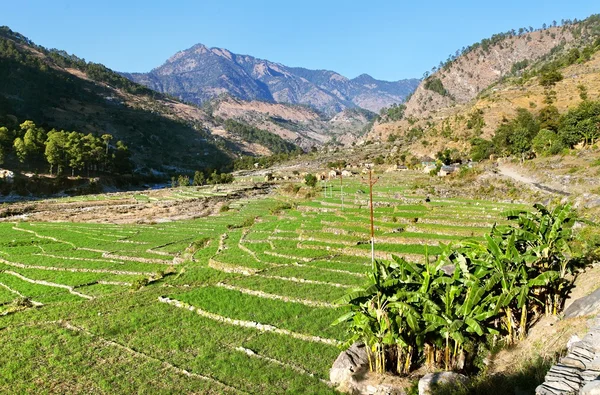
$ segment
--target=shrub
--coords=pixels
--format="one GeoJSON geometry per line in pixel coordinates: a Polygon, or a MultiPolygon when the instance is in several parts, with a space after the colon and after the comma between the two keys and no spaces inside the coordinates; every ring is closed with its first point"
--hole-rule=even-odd
{"type": "Polygon", "coordinates": [[[424,85],[425,89],[427,89],[435,92],[443,96],[447,96],[448,94],[447,90],[444,88],[443,84],[439,78],[433,77],[431,77],[426,80],[424,85]]]}
{"type": "Polygon", "coordinates": [[[305,184],[310,187],[315,187],[317,183],[317,177],[314,175],[310,173],[308,174],[306,174],[304,178],[305,184]]]}
{"type": "Polygon", "coordinates": [[[460,368],[461,361],[470,361],[485,344],[489,336],[504,335],[505,344],[511,344],[517,339],[523,339],[533,319],[541,314],[556,315],[560,310],[574,280],[574,272],[584,265],[586,251],[577,251],[570,249],[574,238],[572,229],[577,217],[569,205],[560,205],[552,210],[536,203],[535,212],[513,211],[504,214],[514,224],[500,227],[494,226],[484,241],[464,241],[447,246],[435,262],[430,262],[427,255],[423,264],[414,264],[394,255],[393,262],[374,262],[366,284],[362,289],[352,291],[337,302],[349,305],[351,311],[338,318],[333,324],[348,322],[350,335],[346,345],[360,340],[368,346],[370,369],[380,373],[390,369],[402,374],[408,374],[414,364],[423,360],[428,367],[460,368]]]}

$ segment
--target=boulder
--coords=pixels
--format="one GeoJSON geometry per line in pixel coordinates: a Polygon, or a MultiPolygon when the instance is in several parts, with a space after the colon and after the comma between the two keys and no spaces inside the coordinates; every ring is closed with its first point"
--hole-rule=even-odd
{"type": "Polygon", "coordinates": [[[369,369],[369,361],[366,346],[362,343],[355,343],[345,351],[341,352],[330,370],[330,382],[336,386],[347,388],[354,375],[359,374],[363,374],[369,369]]]}
{"type": "Polygon", "coordinates": [[[424,376],[419,380],[418,387],[419,395],[430,395],[434,394],[434,389],[436,385],[445,384],[458,384],[465,383],[467,379],[464,375],[458,373],[452,372],[438,372],[436,373],[429,373],[424,376]]]}
{"type": "Polygon", "coordinates": [[[584,386],[580,391],[579,394],[582,395],[600,395],[600,380],[593,380],[595,381],[591,381],[584,386]]]}
{"type": "Polygon", "coordinates": [[[387,374],[377,374],[369,371],[369,361],[367,353],[367,349],[363,343],[354,343],[348,350],[341,352],[330,370],[330,382],[335,386],[338,391],[349,393],[355,395],[406,395],[407,390],[410,386],[410,380],[393,375],[387,374]]]}
{"type": "Polygon", "coordinates": [[[600,312],[600,287],[597,290],[586,296],[578,299],[569,305],[564,314],[565,318],[579,317],[594,314],[600,312]]]}

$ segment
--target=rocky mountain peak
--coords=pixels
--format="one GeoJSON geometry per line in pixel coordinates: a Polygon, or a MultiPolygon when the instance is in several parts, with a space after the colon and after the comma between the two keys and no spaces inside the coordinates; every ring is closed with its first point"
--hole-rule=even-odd
{"type": "Polygon", "coordinates": [[[381,81],[364,74],[352,80],[336,72],[328,70],[313,70],[297,67],[291,67],[246,55],[238,55],[224,48],[209,48],[202,44],[197,44],[192,47],[177,53],[160,66],[147,73],[122,73],[128,78],[163,93],[168,93],[191,103],[200,104],[224,93],[228,93],[243,100],[265,100],[283,103],[309,105],[323,112],[332,115],[347,108],[362,108],[372,111],[378,111],[382,107],[401,102],[417,87],[419,80],[412,79],[395,82],[381,81]]]}

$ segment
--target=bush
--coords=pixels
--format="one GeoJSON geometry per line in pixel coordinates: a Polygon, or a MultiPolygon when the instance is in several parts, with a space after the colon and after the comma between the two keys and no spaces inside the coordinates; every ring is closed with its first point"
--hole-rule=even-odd
{"type": "Polygon", "coordinates": [[[545,156],[558,154],[564,147],[563,143],[557,134],[553,131],[546,129],[541,129],[532,142],[532,148],[535,153],[539,155],[545,156]]]}
{"type": "Polygon", "coordinates": [[[554,85],[563,79],[563,75],[557,70],[549,70],[551,71],[542,72],[542,73],[539,78],[539,84],[545,87],[550,87],[554,85]]]}
{"type": "Polygon", "coordinates": [[[441,95],[442,96],[447,96],[448,94],[447,90],[444,88],[443,84],[439,78],[433,77],[431,77],[426,80],[424,85],[425,89],[427,89],[435,92],[441,95]]]}
{"type": "Polygon", "coordinates": [[[577,252],[571,249],[574,239],[572,228],[577,219],[570,205],[560,205],[552,210],[536,203],[535,212],[513,211],[504,213],[513,225],[493,227],[483,242],[471,240],[450,244],[434,263],[430,262],[426,254],[424,264],[414,264],[394,255],[393,262],[374,262],[365,287],[352,291],[337,302],[349,305],[351,311],[338,318],[334,323],[348,322],[350,334],[347,346],[359,340],[368,346],[371,370],[381,373],[389,369],[401,374],[408,374],[414,364],[424,361],[429,368],[459,369],[462,361],[471,361],[491,336],[503,335],[507,345],[525,337],[534,316],[558,314],[573,283],[575,272],[586,263],[586,251],[577,252]]]}
{"type": "Polygon", "coordinates": [[[305,175],[304,180],[306,185],[313,188],[316,186],[317,182],[318,181],[316,176],[310,173],[305,175]]]}

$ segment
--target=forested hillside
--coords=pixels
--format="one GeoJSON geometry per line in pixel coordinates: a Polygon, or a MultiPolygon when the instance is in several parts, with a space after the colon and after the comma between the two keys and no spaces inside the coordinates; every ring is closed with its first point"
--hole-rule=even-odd
{"type": "Polygon", "coordinates": [[[10,130],[17,130],[22,122],[29,119],[47,131],[51,129],[74,131],[98,137],[108,133],[114,136],[113,144],[120,140],[130,147],[132,158],[138,169],[147,171],[151,168],[162,171],[167,165],[191,169],[208,167],[227,168],[232,160],[231,150],[226,141],[211,136],[202,123],[199,116],[194,122],[173,116],[165,104],[172,100],[124,78],[101,65],[90,63],[56,50],[46,50],[7,28],[0,31],[0,89],[0,125],[10,130]]]}

